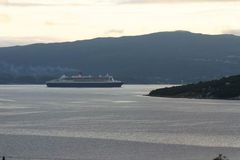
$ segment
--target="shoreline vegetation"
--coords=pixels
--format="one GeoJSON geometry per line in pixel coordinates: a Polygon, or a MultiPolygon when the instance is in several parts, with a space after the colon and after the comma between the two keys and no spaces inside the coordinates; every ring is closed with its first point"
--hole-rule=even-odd
{"type": "Polygon", "coordinates": [[[217,80],[213,80],[204,82],[199,82],[194,84],[190,84],[179,86],[170,87],[158,89],[151,91],[147,96],[158,97],[181,98],[205,99],[217,99],[236,100],[240,100],[240,75],[234,75],[236,76],[225,77],[217,80]]]}

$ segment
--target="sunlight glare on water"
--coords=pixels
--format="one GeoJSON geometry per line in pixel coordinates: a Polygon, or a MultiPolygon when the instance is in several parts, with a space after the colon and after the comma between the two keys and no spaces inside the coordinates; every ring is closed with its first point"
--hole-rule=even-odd
{"type": "Polygon", "coordinates": [[[234,158],[240,156],[240,103],[237,101],[215,100],[176,99],[168,98],[160,98],[144,96],[153,89],[167,86],[155,85],[124,85],[123,88],[98,88],[100,89],[74,88],[70,89],[66,88],[46,88],[45,86],[17,85],[6,86],[2,85],[0,89],[0,154],[7,155],[56,158],[56,157],[82,159],[112,159],[116,160],[153,159],[164,159],[168,160],[176,158],[183,160],[189,159],[208,159],[221,152],[225,153],[234,158]]]}

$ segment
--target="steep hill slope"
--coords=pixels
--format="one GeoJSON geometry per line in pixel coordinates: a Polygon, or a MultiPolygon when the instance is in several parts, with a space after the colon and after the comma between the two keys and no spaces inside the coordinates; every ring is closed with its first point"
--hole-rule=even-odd
{"type": "Polygon", "coordinates": [[[201,80],[206,80],[216,78],[227,75],[240,74],[240,37],[231,35],[210,35],[198,34],[183,31],[163,32],[139,36],[135,36],[115,38],[100,38],[89,40],[62,43],[44,44],[36,44],[25,46],[18,46],[14,47],[0,48],[0,79],[12,80],[6,77],[15,77],[16,81],[21,76],[33,76],[36,78],[46,76],[59,76],[64,73],[70,73],[80,71],[87,74],[102,74],[109,73],[122,80],[126,82],[137,83],[155,83],[159,82],[170,83],[193,82],[201,80]]]}

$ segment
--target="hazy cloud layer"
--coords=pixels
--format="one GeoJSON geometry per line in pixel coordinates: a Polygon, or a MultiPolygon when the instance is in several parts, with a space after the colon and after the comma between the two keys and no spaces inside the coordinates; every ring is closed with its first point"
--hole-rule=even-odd
{"type": "Polygon", "coordinates": [[[118,3],[127,4],[139,4],[137,3],[141,4],[154,3],[176,3],[191,2],[240,2],[240,0],[119,0],[118,3]]]}
{"type": "Polygon", "coordinates": [[[55,42],[59,42],[63,41],[55,38],[43,37],[0,37],[0,47],[5,47],[19,45],[23,45],[37,43],[42,43],[55,42]]]}
{"type": "Polygon", "coordinates": [[[240,23],[237,22],[240,18],[240,0],[0,0],[0,46],[6,46],[26,44],[39,42],[68,41],[88,39],[105,36],[110,37],[115,37],[133,35],[139,35],[153,32],[179,30],[185,30],[210,34],[228,33],[240,35],[238,30],[233,29],[240,29],[240,23]],[[200,2],[198,3],[189,3],[191,2],[200,2]]]}
{"type": "Polygon", "coordinates": [[[11,6],[27,7],[36,6],[73,6],[84,5],[80,3],[80,1],[72,1],[68,2],[70,1],[56,0],[49,1],[41,0],[36,1],[30,0],[20,0],[16,1],[6,0],[0,0],[0,5],[11,6]]]}
{"type": "Polygon", "coordinates": [[[117,4],[142,4],[161,3],[175,3],[194,2],[240,2],[240,0],[73,0],[69,1],[65,0],[53,0],[49,1],[45,0],[37,0],[39,1],[33,0],[0,0],[0,5],[25,7],[32,6],[72,6],[87,5],[92,4],[92,5],[108,3],[117,4]]]}
{"type": "Polygon", "coordinates": [[[222,33],[228,34],[232,34],[240,36],[240,29],[236,29],[232,30],[227,30],[222,33]]]}
{"type": "Polygon", "coordinates": [[[110,36],[113,35],[122,35],[124,32],[124,30],[120,29],[112,29],[107,31],[106,30],[105,35],[109,36],[110,34],[110,36]]]}

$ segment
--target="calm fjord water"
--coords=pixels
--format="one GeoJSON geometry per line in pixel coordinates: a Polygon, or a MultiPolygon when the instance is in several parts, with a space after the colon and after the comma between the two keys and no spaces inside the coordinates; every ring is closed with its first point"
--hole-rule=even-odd
{"type": "Polygon", "coordinates": [[[240,158],[240,101],[213,100],[174,99],[170,98],[157,98],[142,96],[154,88],[164,87],[157,85],[126,85],[121,88],[99,89],[76,89],[47,88],[43,86],[20,85],[6,86],[2,85],[0,88],[0,155],[13,156],[9,159],[42,159],[40,158],[53,159],[110,160],[170,160],[174,159],[183,160],[203,160],[211,159],[219,153],[224,153],[232,160],[240,158]]]}

